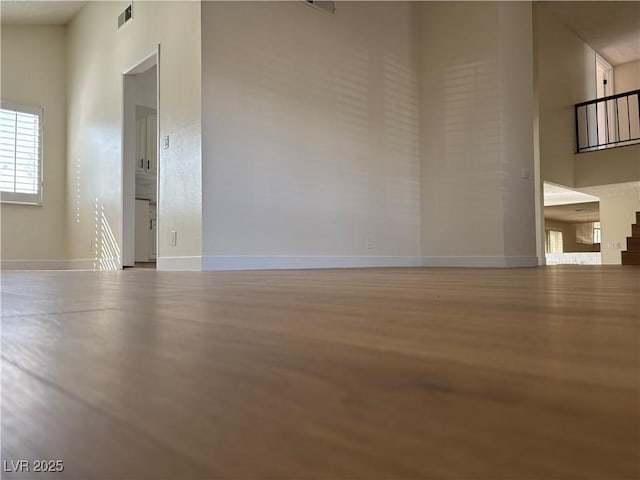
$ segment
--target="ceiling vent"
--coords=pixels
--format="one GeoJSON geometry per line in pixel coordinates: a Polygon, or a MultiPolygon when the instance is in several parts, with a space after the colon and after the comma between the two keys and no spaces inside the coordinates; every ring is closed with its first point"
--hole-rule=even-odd
{"type": "Polygon", "coordinates": [[[122,28],[125,24],[131,20],[133,15],[133,11],[132,4],[131,4],[127,6],[123,12],[119,14],[118,19],[118,29],[122,28]]]}
{"type": "Polygon", "coordinates": [[[332,14],[335,13],[335,1],[317,0],[304,0],[307,4],[319,9],[320,9],[332,14]]]}

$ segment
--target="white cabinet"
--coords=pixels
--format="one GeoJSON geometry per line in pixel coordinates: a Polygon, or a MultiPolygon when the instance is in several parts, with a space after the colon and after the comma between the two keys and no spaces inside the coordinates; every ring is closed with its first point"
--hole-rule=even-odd
{"type": "Polygon", "coordinates": [[[136,107],[136,172],[155,175],[157,171],[157,115],[156,110],[138,105],[136,107]]]}
{"type": "Polygon", "coordinates": [[[136,121],[136,172],[146,172],[146,120],[143,118],[137,118],[136,121]]]}
{"type": "Polygon", "coordinates": [[[146,117],[146,153],[147,159],[146,163],[147,173],[155,175],[157,170],[157,115],[150,115],[146,117]]]}
{"type": "Polygon", "coordinates": [[[135,206],[135,262],[147,262],[156,260],[156,221],[157,217],[155,204],[150,204],[149,200],[136,199],[135,206]]]}

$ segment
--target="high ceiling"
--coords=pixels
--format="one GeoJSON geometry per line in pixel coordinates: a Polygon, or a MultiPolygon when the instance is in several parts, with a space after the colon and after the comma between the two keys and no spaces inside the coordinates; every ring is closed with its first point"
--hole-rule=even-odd
{"type": "Polygon", "coordinates": [[[578,191],[565,188],[544,182],[544,219],[562,221],[572,223],[582,223],[599,221],[599,203],[601,197],[615,197],[623,195],[634,194],[640,198],[640,182],[626,182],[628,183],[613,184],[582,188],[578,191]]]}
{"type": "Polygon", "coordinates": [[[584,41],[614,66],[620,64],[640,59],[640,1],[542,1],[543,8],[548,9],[584,41]]]}
{"type": "Polygon", "coordinates": [[[548,183],[544,183],[544,216],[545,220],[553,220],[574,223],[580,223],[595,222],[599,221],[599,197],[578,191],[562,187],[548,183]]]}
{"type": "Polygon", "coordinates": [[[87,2],[85,1],[56,1],[52,0],[44,1],[20,0],[0,0],[0,17],[3,24],[67,24],[73,17],[87,2]]]}
{"type": "MultiPolygon", "coordinates": [[[[543,1],[543,8],[549,9],[561,21],[613,65],[616,65],[640,59],[640,1],[543,1]]],[[[87,1],[23,0],[0,0],[0,14],[3,24],[67,24],[87,1]]]]}
{"type": "Polygon", "coordinates": [[[552,206],[544,208],[544,216],[545,220],[550,220],[561,221],[571,223],[581,223],[596,222],[600,221],[599,202],[591,202],[589,203],[573,204],[552,206]]]}

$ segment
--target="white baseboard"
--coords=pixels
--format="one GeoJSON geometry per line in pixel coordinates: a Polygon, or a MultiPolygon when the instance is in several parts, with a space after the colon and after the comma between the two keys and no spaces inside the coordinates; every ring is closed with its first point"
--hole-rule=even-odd
{"type": "Polygon", "coordinates": [[[185,256],[183,257],[157,257],[156,262],[156,270],[175,271],[202,271],[203,258],[199,256],[185,256]]]}
{"type": "MultiPolygon", "coordinates": [[[[349,268],[394,267],[483,267],[487,268],[502,267],[531,267],[540,265],[537,257],[466,256],[454,257],[375,256],[211,256],[205,257],[193,256],[183,257],[158,257],[156,269],[168,271],[234,270],[300,269],[349,268]]],[[[116,270],[120,268],[118,259],[72,259],[70,260],[1,260],[0,270],[116,270]]]]}
{"type": "Polygon", "coordinates": [[[450,257],[422,257],[422,266],[435,267],[468,267],[491,268],[520,267],[532,267],[540,265],[537,257],[517,256],[510,257],[498,256],[452,256],[450,257]]]}
{"type": "Polygon", "coordinates": [[[119,259],[67,259],[65,260],[3,260],[0,264],[1,270],[120,270],[120,266],[119,259]]]}
{"type": "Polygon", "coordinates": [[[0,269],[3,270],[63,270],[68,268],[67,264],[68,260],[2,260],[0,263],[0,269]]]}
{"type": "Polygon", "coordinates": [[[537,267],[543,264],[544,260],[539,259],[537,256],[530,256],[532,257],[524,256],[512,256],[510,257],[505,257],[505,267],[537,267]]]}
{"type": "Polygon", "coordinates": [[[257,270],[280,269],[313,269],[336,268],[397,267],[413,267],[420,266],[420,258],[407,256],[307,256],[210,256],[202,258],[202,270],[257,270]]]}
{"type": "Polygon", "coordinates": [[[121,270],[121,261],[119,258],[111,259],[106,258],[104,259],[97,259],[71,259],[67,260],[67,269],[72,270],[84,270],[107,271],[121,270]]]}

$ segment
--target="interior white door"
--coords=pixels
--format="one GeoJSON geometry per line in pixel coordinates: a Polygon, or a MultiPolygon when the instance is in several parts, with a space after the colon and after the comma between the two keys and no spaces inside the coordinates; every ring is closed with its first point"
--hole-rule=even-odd
{"type": "MultiPolygon", "coordinates": [[[[597,128],[598,144],[602,146],[613,143],[617,141],[616,135],[617,129],[615,123],[617,119],[615,115],[615,100],[609,100],[597,103],[597,128]]],[[[596,96],[600,99],[614,94],[613,85],[613,68],[608,62],[598,55],[596,57],[596,96]]]]}

